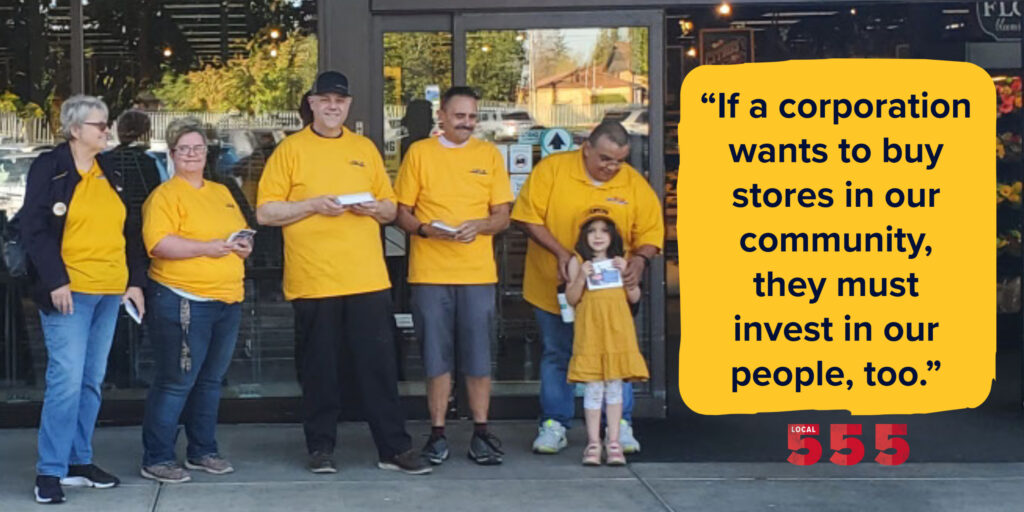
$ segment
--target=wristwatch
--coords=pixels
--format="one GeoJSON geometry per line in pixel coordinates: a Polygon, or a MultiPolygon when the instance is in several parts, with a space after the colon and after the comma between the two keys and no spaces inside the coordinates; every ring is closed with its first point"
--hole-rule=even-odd
{"type": "Polygon", "coordinates": [[[424,228],[426,224],[425,223],[421,223],[417,228],[416,232],[418,236],[422,237],[423,238],[428,238],[428,235],[425,233],[424,228]]]}

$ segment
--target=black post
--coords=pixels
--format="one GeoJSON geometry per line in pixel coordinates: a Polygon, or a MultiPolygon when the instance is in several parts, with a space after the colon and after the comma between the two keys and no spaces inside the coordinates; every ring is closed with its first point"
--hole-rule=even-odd
{"type": "Polygon", "coordinates": [[[81,94],[86,92],[84,86],[84,38],[83,11],[82,0],[71,0],[70,5],[70,50],[71,72],[71,90],[72,94],[81,94]]]}

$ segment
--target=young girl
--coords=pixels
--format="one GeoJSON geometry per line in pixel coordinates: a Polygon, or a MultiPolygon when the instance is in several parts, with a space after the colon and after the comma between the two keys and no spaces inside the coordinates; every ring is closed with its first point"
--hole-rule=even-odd
{"type": "Polygon", "coordinates": [[[575,249],[579,259],[573,258],[569,264],[569,282],[566,287],[566,300],[576,307],[573,352],[568,371],[568,382],[585,382],[584,409],[588,440],[583,456],[583,465],[601,465],[600,426],[602,400],[605,404],[607,424],[605,452],[607,465],[624,465],[626,461],[619,440],[619,429],[622,412],[622,381],[647,380],[648,370],[639,349],[630,307],[641,299],[639,286],[587,290],[587,279],[595,274],[594,263],[610,259],[621,275],[626,269],[622,238],[611,219],[604,217],[592,217],[582,225],[575,249]]]}

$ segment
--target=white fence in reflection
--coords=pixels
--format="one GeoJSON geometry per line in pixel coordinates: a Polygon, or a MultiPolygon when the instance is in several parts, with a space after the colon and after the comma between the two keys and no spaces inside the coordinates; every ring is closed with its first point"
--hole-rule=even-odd
{"type": "MultiPolygon", "coordinates": [[[[648,106],[637,104],[601,104],[579,105],[573,104],[537,105],[532,107],[527,104],[522,104],[488,101],[480,101],[479,110],[489,110],[502,112],[519,111],[528,112],[536,124],[547,127],[561,127],[581,129],[588,129],[599,123],[608,111],[614,111],[646,109],[648,106]]],[[[406,108],[404,105],[384,105],[384,112],[386,120],[395,120],[404,117],[406,108]]]]}

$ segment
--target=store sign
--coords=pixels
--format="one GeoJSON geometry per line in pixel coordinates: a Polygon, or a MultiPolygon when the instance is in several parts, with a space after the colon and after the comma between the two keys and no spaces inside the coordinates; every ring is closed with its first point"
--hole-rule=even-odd
{"type": "Polygon", "coordinates": [[[1022,1],[986,1],[977,3],[976,10],[980,27],[987,34],[997,40],[1019,40],[1021,36],[1022,1]]]}
{"type": "Polygon", "coordinates": [[[699,41],[701,64],[738,64],[754,62],[754,53],[753,30],[749,29],[702,29],[699,33],[699,41]]]}

